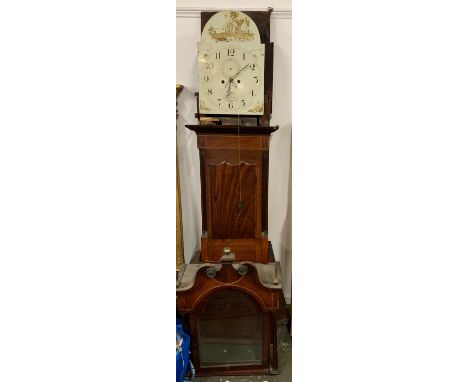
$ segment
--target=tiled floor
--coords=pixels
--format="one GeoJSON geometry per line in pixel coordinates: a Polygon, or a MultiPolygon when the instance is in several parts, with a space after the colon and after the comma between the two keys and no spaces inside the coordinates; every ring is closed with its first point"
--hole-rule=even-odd
{"type": "Polygon", "coordinates": [[[219,376],[213,377],[195,377],[194,382],[291,382],[292,380],[291,376],[292,356],[292,340],[285,325],[278,326],[278,359],[279,375],[255,376],[242,376],[234,377],[230,376],[224,377],[219,376]]]}

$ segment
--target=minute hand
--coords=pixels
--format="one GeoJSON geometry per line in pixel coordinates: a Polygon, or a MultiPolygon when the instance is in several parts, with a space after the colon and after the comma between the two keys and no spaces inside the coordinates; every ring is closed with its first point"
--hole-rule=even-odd
{"type": "Polygon", "coordinates": [[[235,78],[245,69],[251,64],[246,64],[243,68],[238,71],[234,76],[229,79],[229,80],[231,83],[234,79],[235,78]]]}

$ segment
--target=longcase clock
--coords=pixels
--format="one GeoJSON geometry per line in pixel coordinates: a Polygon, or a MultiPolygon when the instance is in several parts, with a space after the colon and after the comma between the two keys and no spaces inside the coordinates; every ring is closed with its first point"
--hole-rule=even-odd
{"type": "Polygon", "coordinates": [[[270,124],[272,108],[273,72],[273,45],[270,41],[270,10],[243,12],[233,10],[201,13],[201,40],[198,46],[199,76],[198,111],[198,125],[185,125],[197,134],[197,144],[199,151],[202,206],[202,232],[200,258],[194,257],[191,263],[182,267],[178,275],[177,287],[178,309],[191,333],[191,350],[198,375],[252,375],[277,374],[277,322],[285,305],[282,289],[280,264],[275,261],[273,251],[268,239],[268,184],[270,135],[279,128],[270,124]]]}

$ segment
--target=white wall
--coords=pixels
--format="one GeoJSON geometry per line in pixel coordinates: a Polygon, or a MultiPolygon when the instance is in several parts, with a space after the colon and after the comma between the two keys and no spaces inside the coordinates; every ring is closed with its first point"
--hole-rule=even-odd
{"type": "MultiPolygon", "coordinates": [[[[272,243],[276,259],[281,261],[284,291],[287,301],[291,296],[291,258],[292,254],[291,233],[291,66],[291,1],[280,0],[272,1],[263,1],[257,0],[254,8],[251,1],[236,1],[235,8],[241,10],[275,8],[271,17],[271,39],[274,43],[274,77],[272,125],[279,125],[279,130],[272,135],[270,147],[269,198],[269,238],[272,243]]],[[[200,1],[178,0],[176,25],[177,35],[177,43],[176,52],[177,56],[176,81],[186,87],[179,97],[178,145],[181,194],[183,214],[185,258],[188,262],[194,251],[200,249],[201,223],[201,204],[198,149],[196,143],[196,135],[184,127],[185,124],[198,123],[194,116],[196,112],[196,100],[193,93],[198,91],[197,43],[200,37],[200,10],[214,10],[233,7],[232,1],[216,1],[210,0],[200,1]]]]}

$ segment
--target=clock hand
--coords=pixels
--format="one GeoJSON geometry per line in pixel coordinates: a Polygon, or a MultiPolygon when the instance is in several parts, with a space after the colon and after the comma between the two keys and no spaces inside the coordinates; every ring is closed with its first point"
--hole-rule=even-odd
{"type": "Polygon", "coordinates": [[[242,68],[233,76],[228,79],[228,83],[227,96],[228,94],[228,97],[231,92],[231,84],[233,84],[237,87],[233,82],[236,77],[245,69],[251,64],[247,64],[242,68]]]}
{"type": "Polygon", "coordinates": [[[235,78],[245,69],[251,64],[246,64],[243,68],[238,71],[234,76],[229,79],[229,82],[232,82],[234,79],[235,78]]]}
{"type": "MultiPolygon", "coordinates": [[[[230,93],[231,91],[231,85],[234,85],[234,87],[238,87],[237,86],[233,81],[233,80],[235,76],[233,77],[228,79],[227,88],[227,92],[230,93]]],[[[236,74],[237,75],[239,72],[236,74]]]]}
{"type": "Polygon", "coordinates": [[[231,92],[231,84],[233,84],[234,79],[244,70],[251,64],[247,64],[242,68],[233,76],[228,79],[228,85],[227,94],[229,95],[231,92]]]}

